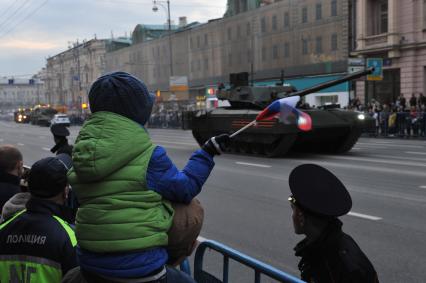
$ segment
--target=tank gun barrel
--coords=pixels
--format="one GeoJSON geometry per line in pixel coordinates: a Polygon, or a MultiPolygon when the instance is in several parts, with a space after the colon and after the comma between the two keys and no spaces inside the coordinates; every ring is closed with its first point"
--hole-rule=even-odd
{"type": "Polygon", "coordinates": [[[374,66],[363,71],[357,72],[343,77],[338,79],[327,82],[308,88],[292,93],[288,96],[298,96],[302,97],[312,93],[314,93],[327,88],[337,85],[341,83],[359,78],[372,73],[374,72],[374,66]]]}

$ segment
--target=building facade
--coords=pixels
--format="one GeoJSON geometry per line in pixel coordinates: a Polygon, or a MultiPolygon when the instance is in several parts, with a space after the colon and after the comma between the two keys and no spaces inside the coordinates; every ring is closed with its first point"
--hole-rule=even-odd
{"type": "Polygon", "coordinates": [[[380,102],[388,104],[394,102],[401,93],[408,99],[413,94],[426,93],[426,0],[409,1],[393,0],[356,0],[356,48],[352,55],[367,58],[383,58],[384,62],[383,81],[365,81],[357,82],[357,95],[366,102],[374,98],[380,102]]]}
{"type": "Polygon", "coordinates": [[[74,44],[71,48],[47,59],[44,79],[46,91],[47,101],[50,105],[65,107],[70,110],[76,110],[81,109],[82,103],[87,103],[87,93],[92,82],[98,77],[104,73],[106,68],[105,64],[105,56],[108,40],[93,39],[86,42],[74,44]]]}
{"type": "Polygon", "coordinates": [[[36,78],[29,79],[11,78],[0,78],[0,108],[8,109],[22,107],[31,107],[37,104],[46,103],[45,94],[43,90],[43,82],[36,78]]]}
{"type": "MultiPolygon", "coordinates": [[[[279,81],[282,71],[286,79],[309,78],[300,84],[301,88],[309,87],[315,80],[309,79],[319,76],[335,76],[346,72],[349,53],[350,13],[350,2],[346,0],[282,0],[230,16],[210,21],[205,24],[194,23],[178,29],[170,36],[166,35],[157,39],[140,42],[129,47],[106,55],[112,61],[118,63],[111,68],[127,70],[144,79],[151,90],[160,90],[166,99],[178,97],[193,99],[201,95],[205,95],[208,89],[229,81],[229,74],[237,72],[250,72],[253,83],[274,84],[279,81]],[[170,75],[187,77],[189,90],[180,93],[170,92],[170,75]],[[170,69],[170,46],[173,65],[170,69]]],[[[349,87],[346,83],[340,90],[331,93],[341,105],[348,101],[349,87]]]]}

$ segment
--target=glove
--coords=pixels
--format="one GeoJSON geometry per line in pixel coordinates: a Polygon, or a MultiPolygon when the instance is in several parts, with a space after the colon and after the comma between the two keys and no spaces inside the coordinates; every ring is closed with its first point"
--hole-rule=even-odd
{"type": "Polygon", "coordinates": [[[221,135],[210,138],[202,147],[202,149],[211,155],[211,156],[220,155],[229,144],[230,142],[230,136],[227,134],[221,134],[221,135]]]}

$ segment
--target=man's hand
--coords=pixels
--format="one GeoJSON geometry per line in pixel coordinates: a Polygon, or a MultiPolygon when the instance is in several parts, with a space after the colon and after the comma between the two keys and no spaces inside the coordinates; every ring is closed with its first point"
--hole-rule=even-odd
{"type": "Polygon", "coordinates": [[[230,142],[230,136],[227,134],[221,134],[221,135],[210,138],[201,148],[212,156],[216,155],[220,155],[229,144],[230,142]]]}

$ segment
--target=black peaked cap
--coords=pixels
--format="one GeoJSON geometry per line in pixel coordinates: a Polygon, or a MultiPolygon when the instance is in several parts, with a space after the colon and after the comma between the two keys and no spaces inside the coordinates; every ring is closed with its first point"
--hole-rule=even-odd
{"type": "Polygon", "coordinates": [[[323,216],[336,217],[344,215],[348,213],[352,206],[352,200],[349,193],[341,181],[332,173],[323,167],[313,164],[304,164],[297,167],[290,173],[289,180],[290,189],[297,205],[309,212],[323,216]]]}
{"type": "Polygon", "coordinates": [[[69,136],[70,134],[70,133],[66,127],[62,124],[55,124],[51,126],[50,129],[53,135],[64,137],[69,136]]]}

